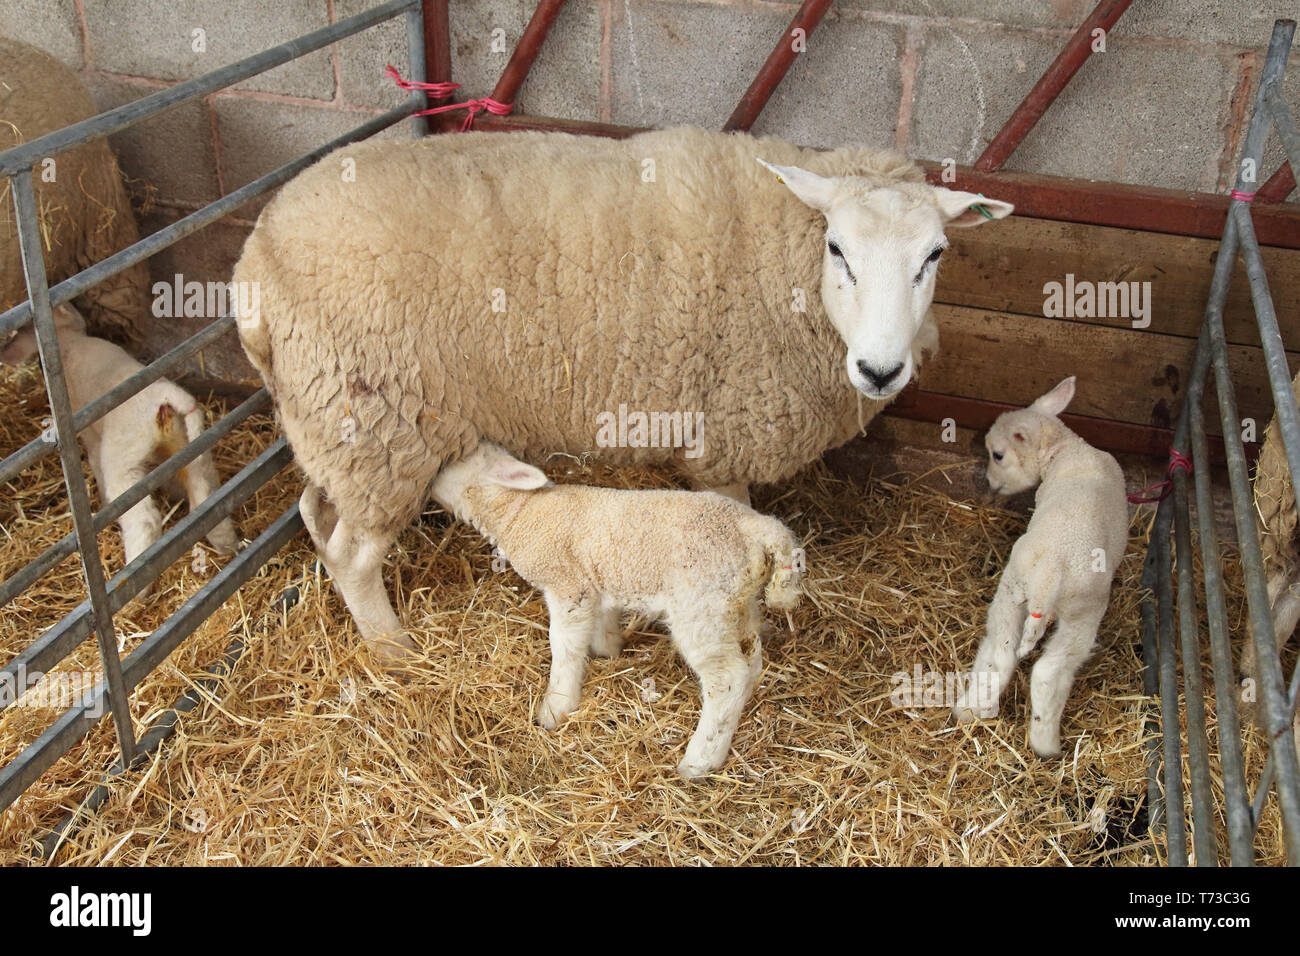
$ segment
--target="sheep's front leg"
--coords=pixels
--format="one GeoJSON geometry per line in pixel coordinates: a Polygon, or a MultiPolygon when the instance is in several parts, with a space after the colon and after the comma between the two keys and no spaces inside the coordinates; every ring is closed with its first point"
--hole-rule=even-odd
{"type": "Polygon", "coordinates": [[[404,630],[393,609],[383,585],[382,570],[383,557],[390,542],[374,532],[354,527],[339,518],[318,487],[309,484],[300,500],[300,512],[319,555],[334,580],[335,587],[351,613],[362,638],[385,666],[395,666],[413,657],[416,646],[404,630]]]}
{"type": "Polygon", "coordinates": [[[602,602],[596,625],[593,629],[590,646],[590,652],[593,656],[610,658],[615,657],[621,652],[624,642],[624,633],[621,621],[621,608],[617,605],[606,602],[602,602]]]}
{"type": "Polygon", "coordinates": [[[755,630],[752,649],[748,655],[741,651],[740,640],[745,633],[745,615],[717,616],[711,621],[700,620],[698,611],[687,620],[670,618],[670,628],[677,647],[700,681],[703,698],[703,707],[700,721],[677,768],[679,773],[688,780],[705,776],[721,767],[726,759],[744,707],[752,694],[762,669],[761,640],[755,630]]]}
{"type": "Polygon", "coordinates": [[[1060,751],[1060,720],[1077,672],[1093,647],[1100,622],[1100,617],[1082,620],[1062,620],[1031,672],[1031,704],[1030,745],[1040,757],[1056,756],[1060,751]]]}
{"type": "Polygon", "coordinates": [[[540,725],[547,730],[554,730],[579,704],[588,651],[600,622],[600,599],[591,595],[568,597],[546,591],[545,596],[550,619],[549,630],[552,658],[548,688],[539,707],[537,718],[540,725]]]}
{"type": "Polygon", "coordinates": [[[988,613],[985,635],[966,680],[960,690],[954,708],[954,715],[959,722],[995,718],[998,713],[1000,696],[1008,683],[1018,660],[1017,653],[1026,617],[1025,605],[1013,594],[1013,586],[1008,580],[1009,574],[1005,571],[988,613]]]}

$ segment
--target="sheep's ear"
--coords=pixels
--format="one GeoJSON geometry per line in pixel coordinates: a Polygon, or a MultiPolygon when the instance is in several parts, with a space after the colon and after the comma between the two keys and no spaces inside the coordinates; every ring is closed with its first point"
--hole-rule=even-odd
{"type": "Polygon", "coordinates": [[[985,222],[1003,218],[1011,214],[1015,208],[1012,204],[997,200],[987,198],[977,194],[940,187],[934,187],[935,201],[947,225],[957,227],[969,227],[981,225],[985,222]]]}
{"type": "Polygon", "coordinates": [[[83,316],[75,307],[68,303],[64,303],[52,309],[56,327],[75,330],[84,333],[86,329],[86,324],[83,316]]]}
{"type": "Polygon", "coordinates": [[[779,182],[787,186],[794,195],[807,205],[824,213],[829,210],[836,188],[836,181],[832,178],[823,177],[798,167],[773,165],[758,157],[759,163],[777,176],[779,182]]]}
{"type": "Polygon", "coordinates": [[[1035,400],[1030,407],[1034,411],[1054,417],[1059,416],[1065,409],[1073,398],[1075,393],[1076,377],[1071,376],[1060,383],[1049,392],[1035,400]]]}
{"type": "Polygon", "coordinates": [[[487,475],[492,482],[501,486],[518,490],[533,490],[547,486],[551,482],[539,468],[511,459],[492,463],[487,475]]]}
{"type": "Polygon", "coordinates": [[[35,334],[31,327],[23,328],[0,352],[0,364],[21,365],[28,363],[38,352],[35,334]]]}

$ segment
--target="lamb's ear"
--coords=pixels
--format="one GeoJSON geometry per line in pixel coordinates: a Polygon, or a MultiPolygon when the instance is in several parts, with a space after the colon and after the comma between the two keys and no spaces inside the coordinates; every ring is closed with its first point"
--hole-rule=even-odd
{"type": "Polygon", "coordinates": [[[1049,392],[1038,398],[1029,406],[1031,410],[1054,417],[1059,416],[1065,409],[1073,398],[1075,393],[1076,377],[1071,376],[1061,382],[1049,392]]]}
{"type": "Polygon", "coordinates": [[[501,486],[518,490],[533,490],[547,486],[550,482],[546,475],[538,468],[513,459],[508,459],[492,463],[487,473],[488,479],[501,486]]]}
{"type": "Polygon", "coordinates": [[[969,227],[981,225],[985,222],[1003,218],[1011,214],[1015,208],[1012,204],[997,200],[987,198],[977,194],[940,187],[934,187],[934,195],[936,204],[944,218],[947,225],[957,227],[969,227]]]}
{"type": "Polygon", "coordinates": [[[36,355],[38,350],[34,331],[30,326],[19,331],[17,335],[0,350],[0,364],[17,365],[22,365],[28,362],[36,355]]]}
{"type": "Polygon", "coordinates": [[[807,205],[824,213],[828,211],[836,190],[836,183],[834,179],[821,176],[798,167],[773,165],[758,157],[759,163],[777,176],[778,180],[787,186],[794,195],[807,205]]]}

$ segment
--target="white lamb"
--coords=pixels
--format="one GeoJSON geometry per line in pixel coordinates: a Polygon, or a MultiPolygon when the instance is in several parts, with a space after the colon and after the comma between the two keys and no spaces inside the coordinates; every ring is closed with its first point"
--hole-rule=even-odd
{"type": "MultiPolygon", "coordinates": [[[[483,442],[470,454],[442,470],[432,486],[433,499],[491,539],[523,578],[543,591],[549,613],[552,660],[549,685],[536,716],[541,726],[552,730],[579,704],[587,654],[615,656],[622,647],[621,611],[665,617],[676,647],[700,679],[704,700],[702,718],[677,769],[687,779],[702,777],[723,765],[743,708],[762,671],[758,595],[763,589],[768,606],[788,610],[798,602],[801,564],[793,534],[781,523],[718,493],[669,490],[622,490],[573,485],[552,486],[542,471],[514,459],[498,445],[483,442]]],[[[323,503],[320,494],[304,497],[304,507],[320,512],[323,503]]]]}
{"type": "MultiPolygon", "coordinates": [[[[204,415],[192,395],[167,379],[158,379],[79,433],[103,501],[106,505],[139,481],[159,462],[202,434],[204,415]]],[[[54,309],[55,327],[70,400],[75,412],[144,368],[120,346],[86,334],[83,317],[69,304],[54,309]]],[[[155,542],[161,533],[162,515],[152,496],[147,496],[120,517],[119,522],[127,565],[155,542]]],[[[201,504],[220,484],[211,456],[205,452],[179,472],[178,478],[187,493],[191,509],[201,504]]],[[[25,364],[37,354],[36,334],[29,324],[0,351],[0,363],[25,364]]],[[[218,552],[228,554],[237,550],[238,539],[233,523],[228,517],[209,531],[208,540],[218,552]]]]}
{"type": "Polygon", "coordinates": [[[1128,515],[1123,474],[1114,457],[1092,448],[1057,418],[1075,395],[1075,377],[1070,377],[1026,408],[1001,415],[987,434],[989,486],[997,493],[1009,495],[1038,486],[1035,510],[1024,535],[1015,543],[989,611],[986,634],[953,712],[960,722],[997,716],[999,699],[1018,661],[1032,652],[1053,620],[1057,626],[1031,673],[1031,747],[1043,758],[1060,753],[1060,718],[1078,669],[1091,651],[1108,604],[1112,577],[1127,544],[1128,515]]]}

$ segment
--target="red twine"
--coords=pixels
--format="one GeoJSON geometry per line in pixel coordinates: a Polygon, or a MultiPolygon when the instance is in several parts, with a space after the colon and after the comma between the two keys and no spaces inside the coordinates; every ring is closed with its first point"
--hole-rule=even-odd
{"type": "Polygon", "coordinates": [[[1179,469],[1190,475],[1194,472],[1191,458],[1170,447],[1170,459],[1167,471],[1168,479],[1147,487],[1138,492],[1127,495],[1127,500],[1131,503],[1138,504],[1157,503],[1165,499],[1172,492],[1173,482],[1172,477],[1175,471],[1179,469]],[[1148,493],[1161,489],[1159,494],[1153,496],[1148,493]]]}
{"type": "Polygon", "coordinates": [[[1255,191],[1246,192],[1233,189],[1230,193],[1230,198],[1245,202],[1252,202],[1256,195],[1255,191]]]}
{"type": "MultiPolygon", "coordinates": [[[[461,127],[462,132],[470,130],[474,117],[481,111],[486,111],[494,115],[507,115],[513,108],[513,104],[502,103],[489,97],[484,97],[413,112],[412,116],[434,115],[460,109],[467,109],[467,116],[461,127]]],[[[384,72],[400,88],[407,91],[424,91],[434,98],[443,98],[451,96],[457,90],[461,88],[458,83],[428,83],[404,80],[392,65],[387,65],[384,72]]]]}

